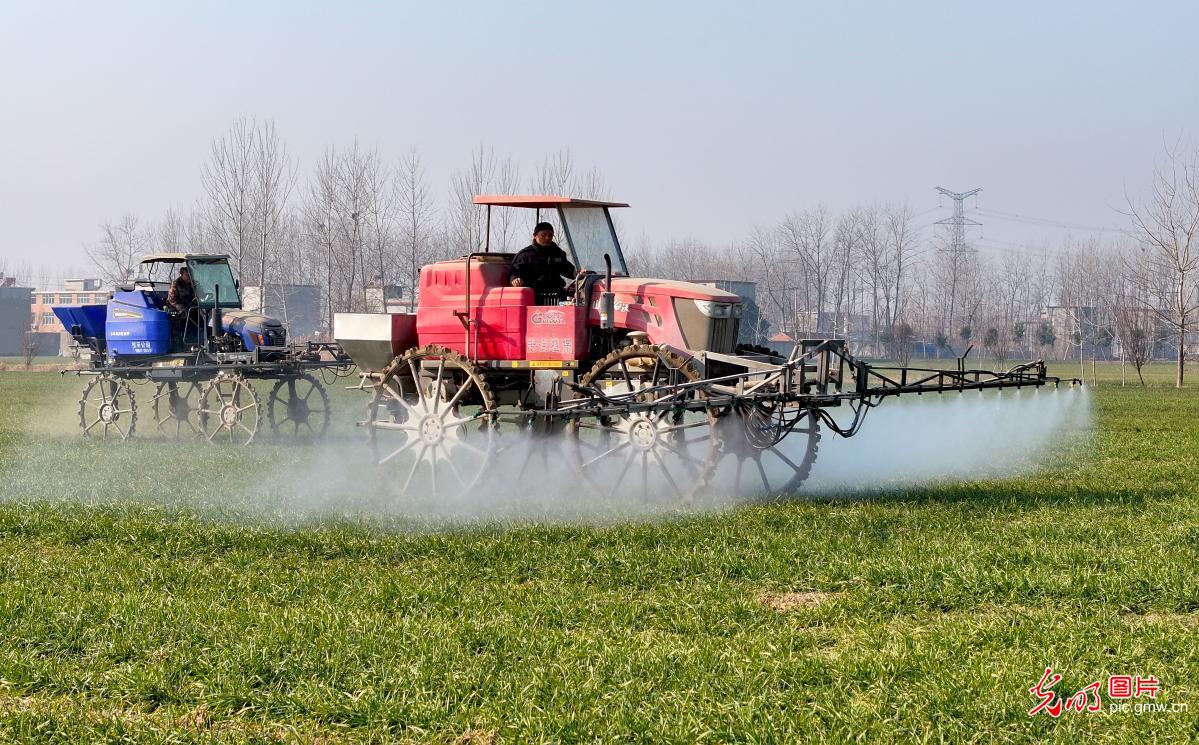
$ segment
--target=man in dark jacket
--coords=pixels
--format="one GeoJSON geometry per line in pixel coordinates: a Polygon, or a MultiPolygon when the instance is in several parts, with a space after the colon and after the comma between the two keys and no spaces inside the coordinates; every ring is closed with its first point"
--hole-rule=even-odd
{"type": "Polygon", "coordinates": [[[511,266],[511,284],[518,287],[525,286],[530,287],[534,290],[538,304],[555,303],[562,298],[566,285],[564,278],[574,278],[575,270],[564,251],[553,241],[554,233],[553,227],[549,223],[541,222],[536,225],[533,234],[533,242],[516,254],[511,266]]]}
{"type": "Polygon", "coordinates": [[[166,303],[172,309],[179,313],[186,313],[195,304],[195,291],[191,280],[189,267],[185,266],[180,269],[177,277],[172,283],[167,296],[166,303]]]}
{"type": "Polygon", "coordinates": [[[196,299],[195,292],[188,267],[184,266],[179,271],[178,275],[171,285],[166,300],[167,307],[175,312],[170,317],[171,334],[182,342],[190,327],[194,328],[198,321],[198,313],[194,308],[196,299]]]}

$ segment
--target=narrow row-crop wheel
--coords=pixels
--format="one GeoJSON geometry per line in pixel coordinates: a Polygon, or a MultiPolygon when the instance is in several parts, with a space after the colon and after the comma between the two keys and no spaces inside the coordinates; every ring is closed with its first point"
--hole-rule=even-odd
{"type": "Polygon", "coordinates": [[[800,413],[800,419],[780,441],[768,447],[756,447],[748,433],[755,428],[762,428],[775,415],[774,405],[757,404],[741,406],[720,419],[719,425],[722,441],[722,455],[713,482],[714,488],[723,493],[757,498],[791,496],[799,490],[810,474],[817,456],[821,437],[819,418],[812,410],[800,413]]]}
{"type": "Polygon", "coordinates": [[[79,404],[79,419],[84,437],[127,440],[135,434],[137,421],[137,409],[133,390],[128,381],[105,374],[92,378],[84,388],[79,404]]]}
{"type": "Polygon", "coordinates": [[[330,399],[324,387],[316,377],[307,373],[278,380],[269,393],[267,405],[267,416],[272,432],[277,436],[282,435],[315,439],[323,437],[328,431],[331,415],[330,399]]]}
{"type": "Polygon", "coordinates": [[[201,432],[199,417],[200,402],[202,390],[198,382],[164,382],[157,385],[153,399],[153,413],[157,429],[161,434],[178,439],[200,436],[201,432]]]}
{"type": "Polygon", "coordinates": [[[490,388],[479,368],[460,355],[446,348],[431,345],[410,351],[395,358],[376,385],[365,424],[376,463],[396,469],[398,490],[406,494],[420,491],[440,500],[458,498],[476,485],[487,470],[494,451],[495,441],[491,415],[495,407],[490,388]]]}
{"type": "Polygon", "coordinates": [[[701,387],[678,388],[684,384],[699,381],[699,373],[689,362],[665,347],[641,344],[620,348],[595,364],[579,383],[605,398],[655,404],[654,410],[574,419],[568,429],[571,457],[584,487],[604,500],[628,494],[646,502],[666,504],[690,501],[707,482],[715,466],[720,447],[715,414],[695,405],[707,395],[701,387]]]}
{"type": "Polygon", "coordinates": [[[259,397],[249,381],[237,374],[220,373],[203,388],[200,401],[199,416],[202,433],[208,442],[218,443],[225,442],[236,445],[246,445],[252,442],[257,434],[261,417],[259,397]]]}

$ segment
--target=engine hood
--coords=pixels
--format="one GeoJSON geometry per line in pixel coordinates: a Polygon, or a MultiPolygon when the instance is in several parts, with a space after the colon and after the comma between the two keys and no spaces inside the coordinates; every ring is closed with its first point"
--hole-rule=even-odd
{"type": "Polygon", "coordinates": [[[612,283],[614,292],[641,295],[664,295],[676,298],[684,298],[710,301],[720,303],[741,303],[741,298],[736,294],[705,285],[688,282],[672,280],[614,277],[612,283]]]}
{"type": "Polygon", "coordinates": [[[222,312],[222,324],[225,330],[229,332],[239,333],[243,331],[252,331],[263,332],[269,329],[280,329],[284,326],[281,321],[256,312],[241,310],[228,310],[222,312]]]}

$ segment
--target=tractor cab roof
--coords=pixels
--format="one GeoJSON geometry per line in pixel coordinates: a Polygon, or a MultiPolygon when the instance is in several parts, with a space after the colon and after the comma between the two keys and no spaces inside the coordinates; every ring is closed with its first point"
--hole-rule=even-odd
{"type": "Polygon", "coordinates": [[[146,255],[140,260],[139,264],[145,264],[158,262],[165,263],[182,263],[188,261],[210,262],[222,260],[228,260],[229,256],[225,254],[196,254],[177,252],[171,252],[169,253],[159,253],[146,255]]]}
{"type": "Polygon", "coordinates": [[[625,203],[576,198],[556,195],[477,195],[472,199],[476,205],[486,206],[488,215],[485,251],[490,252],[490,215],[493,207],[536,209],[535,221],[541,222],[543,210],[557,213],[559,232],[576,269],[603,272],[606,267],[605,257],[611,261],[613,275],[628,276],[628,270],[609,210],[629,206],[625,203]]]}
{"type": "Polygon", "coordinates": [[[546,209],[581,207],[597,207],[616,208],[629,207],[628,203],[620,203],[552,195],[478,195],[474,197],[474,204],[481,205],[546,209]]]}

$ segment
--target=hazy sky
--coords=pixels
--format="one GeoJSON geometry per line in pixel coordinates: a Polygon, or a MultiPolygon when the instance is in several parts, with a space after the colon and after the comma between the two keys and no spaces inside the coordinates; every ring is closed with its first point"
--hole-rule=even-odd
{"type": "MultiPolygon", "coordinates": [[[[97,238],[97,222],[129,211],[153,220],[170,206],[188,207],[200,197],[199,170],[212,139],[240,115],[274,119],[305,175],[324,146],[358,140],[391,158],[418,147],[439,194],[481,141],[514,158],[528,175],[546,153],[568,146],[580,167],[598,166],[616,197],[634,204],[624,224],[655,239],[694,237],[721,243],[797,209],[823,202],[834,209],[874,200],[908,201],[926,222],[942,216],[933,187],[983,188],[978,207],[1072,224],[1117,227],[1124,191],[1140,195],[1165,142],[1194,134],[1197,121],[1195,3],[701,3],[498,3],[102,2],[0,1],[0,258],[36,264],[84,264],[82,245],[97,238]]],[[[1014,243],[1058,241],[1066,231],[977,214],[990,249],[1015,251],[1014,243]]]]}

